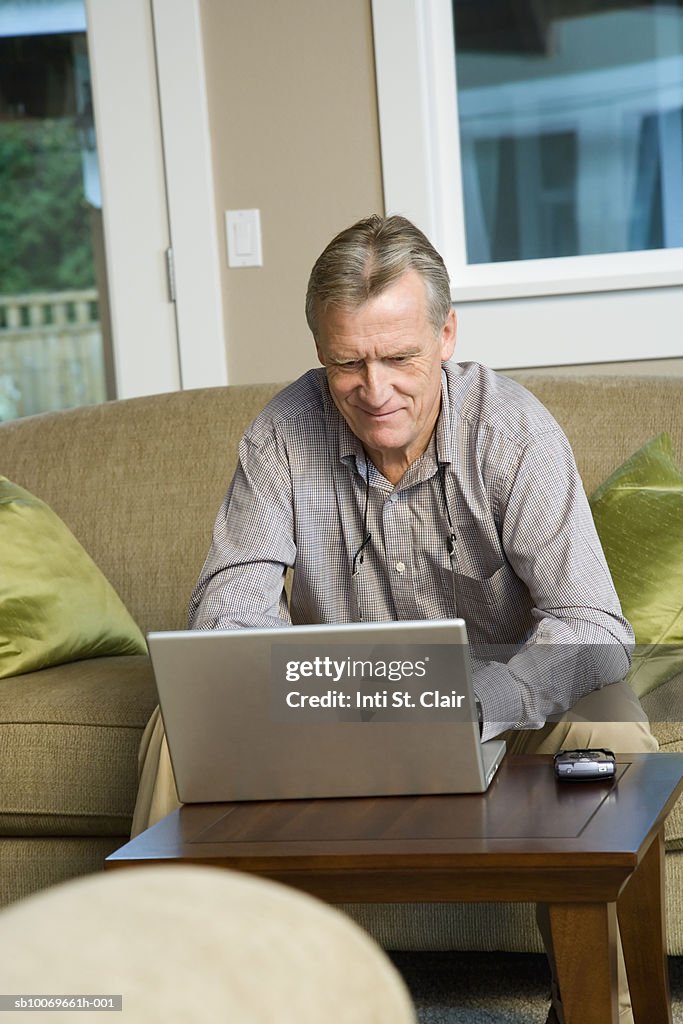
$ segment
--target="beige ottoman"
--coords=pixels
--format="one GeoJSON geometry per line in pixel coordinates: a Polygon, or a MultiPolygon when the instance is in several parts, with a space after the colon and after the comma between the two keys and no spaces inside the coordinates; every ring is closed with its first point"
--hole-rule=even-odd
{"type": "Polygon", "coordinates": [[[335,909],[282,885],[223,870],[189,865],[119,870],[68,882],[20,901],[0,912],[0,992],[29,995],[123,995],[123,1013],[93,1010],[60,1012],[54,1016],[18,1011],[2,1012],[2,1021],[51,1019],[56,1022],[148,1024],[182,1022],[226,1022],[243,1024],[414,1024],[415,1016],[404,983],[382,950],[357,926],[335,909]]]}

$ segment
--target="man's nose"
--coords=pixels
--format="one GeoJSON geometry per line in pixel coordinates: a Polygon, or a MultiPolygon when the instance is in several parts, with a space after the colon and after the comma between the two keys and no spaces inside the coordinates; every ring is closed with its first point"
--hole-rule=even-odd
{"type": "Polygon", "coordinates": [[[369,408],[378,409],[382,407],[389,398],[391,388],[389,380],[388,369],[378,361],[376,362],[366,362],[365,371],[362,387],[362,400],[369,408]]]}

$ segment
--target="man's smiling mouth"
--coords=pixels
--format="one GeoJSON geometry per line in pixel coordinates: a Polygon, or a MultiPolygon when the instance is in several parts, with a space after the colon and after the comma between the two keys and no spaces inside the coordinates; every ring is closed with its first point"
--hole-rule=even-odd
{"type": "Polygon", "coordinates": [[[391,410],[382,412],[375,412],[368,410],[362,409],[358,410],[364,415],[374,419],[383,419],[392,416],[401,411],[400,409],[391,410]]]}

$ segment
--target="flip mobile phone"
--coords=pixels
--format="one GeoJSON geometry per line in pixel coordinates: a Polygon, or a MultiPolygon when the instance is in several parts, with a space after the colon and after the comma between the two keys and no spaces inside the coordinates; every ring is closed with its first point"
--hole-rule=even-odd
{"type": "Polygon", "coordinates": [[[587,749],[562,750],[554,755],[554,772],[557,779],[564,782],[574,782],[604,780],[610,780],[614,778],[616,769],[614,753],[610,750],[603,748],[587,749]]]}

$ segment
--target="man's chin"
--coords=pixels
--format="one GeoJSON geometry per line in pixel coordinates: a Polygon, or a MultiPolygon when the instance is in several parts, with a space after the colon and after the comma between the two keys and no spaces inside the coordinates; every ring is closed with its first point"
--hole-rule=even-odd
{"type": "Polygon", "coordinates": [[[370,431],[367,430],[362,433],[357,435],[363,445],[369,452],[373,451],[385,454],[394,453],[403,449],[405,445],[405,438],[399,435],[396,431],[378,428],[370,431]]]}

